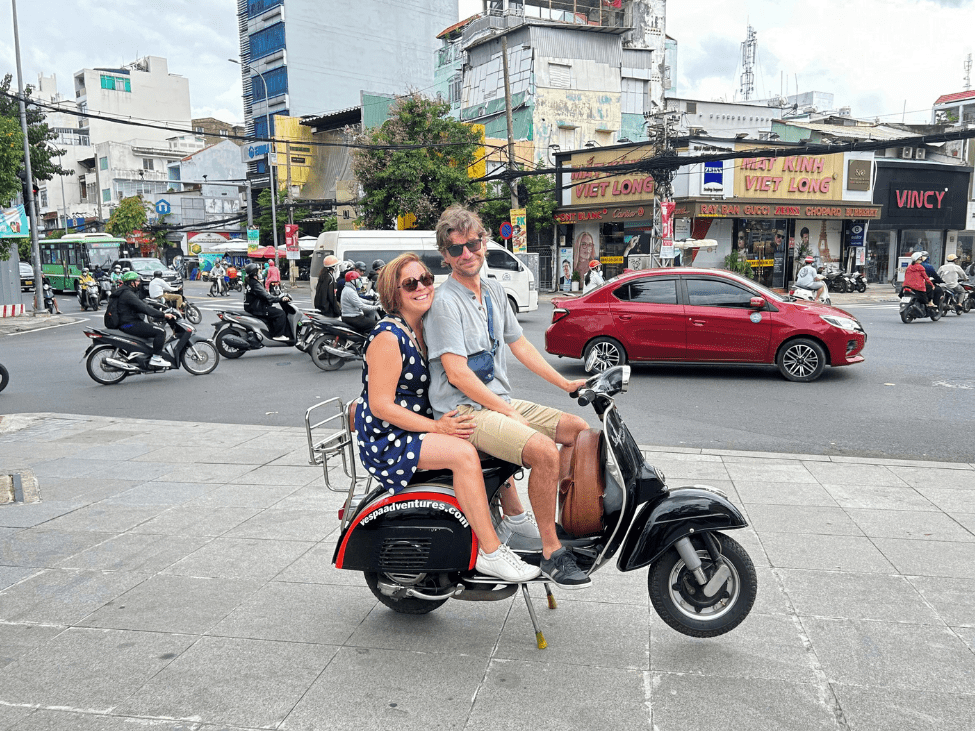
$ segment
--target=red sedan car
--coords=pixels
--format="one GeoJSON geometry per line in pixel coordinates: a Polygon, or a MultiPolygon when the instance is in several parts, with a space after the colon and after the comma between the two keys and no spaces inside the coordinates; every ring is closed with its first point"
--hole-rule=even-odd
{"type": "Polygon", "coordinates": [[[789,298],[733,273],[721,270],[684,268],[663,268],[627,273],[578,298],[555,299],[552,323],[545,333],[545,351],[555,355],[583,359],[588,373],[629,362],[715,364],[719,363],[776,365],[786,379],[808,383],[819,377],[827,366],[844,366],[861,362],[867,335],[855,317],[837,308],[789,298]]]}

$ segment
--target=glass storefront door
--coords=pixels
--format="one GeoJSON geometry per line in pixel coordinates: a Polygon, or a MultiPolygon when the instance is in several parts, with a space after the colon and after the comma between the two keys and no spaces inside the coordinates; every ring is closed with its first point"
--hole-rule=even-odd
{"type": "Polygon", "coordinates": [[[885,283],[889,281],[892,275],[890,266],[891,238],[891,231],[869,231],[867,236],[865,273],[868,283],[885,283]]]}
{"type": "Polygon", "coordinates": [[[967,271],[975,259],[975,233],[966,232],[959,233],[957,238],[956,255],[959,257],[956,263],[967,271]]]}
{"type": "Polygon", "coordinates": [[[783,287],[782,270],[784,261],[785,243],[788,234],[787,221],[771,219],[738,219],[737,224],[736,240],[739,252],[744,245],[745,256],[752,266],[753,278],[758,282],[769,287],[783,287]],[[778,275],[780,281],[774,282],[776,252],[776,243],[775,238],[777,233],[782,235],[778,253],[780,261],[778,275]]]}
{"type": "Polygon", "coordinates": [[[898,249],[899,256],[906,256],[918,251],[927,251],[929,255],[929,260],[936,269],[944,262],[943,255],[943,232],[939,230],[926,230],[906,229],[901,231],[898,249]]]}

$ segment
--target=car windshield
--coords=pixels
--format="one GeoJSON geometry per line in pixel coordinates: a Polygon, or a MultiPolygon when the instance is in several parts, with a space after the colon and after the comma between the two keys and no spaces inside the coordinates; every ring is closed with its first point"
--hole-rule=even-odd
{"type": "Polygon", "coordinates": [[[131,263],[133,270],[141,274],[144,273],[151,273],[158,270],[166,271],[166,267],[159,260],[151,259],[133,259],[131,263]]]}
{"type": "Polygon", "coordinates": [[[20,274],[33,274],[33,268],[28,264],[24,262],[20,262],[20,274]]]}

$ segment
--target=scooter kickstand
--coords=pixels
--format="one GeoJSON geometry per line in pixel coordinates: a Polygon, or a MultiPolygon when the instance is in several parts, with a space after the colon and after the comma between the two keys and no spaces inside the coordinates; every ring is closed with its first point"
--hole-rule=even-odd
{"type": "Polygon", "coordinates": [[[547,649],[547,643],[541,631],[540,631],[529,593],[527,584],[522,583],[521,586],[533,627],[535,631],[536,641],[538,649],[547,649]]]}
{"type": "Polygon", "coordinates": [[[551,590],[550,584],[544,583],[545,592],[547,597],[548,607],[550,610],[554,610],[558,606],[554,595],[551,590]]]}

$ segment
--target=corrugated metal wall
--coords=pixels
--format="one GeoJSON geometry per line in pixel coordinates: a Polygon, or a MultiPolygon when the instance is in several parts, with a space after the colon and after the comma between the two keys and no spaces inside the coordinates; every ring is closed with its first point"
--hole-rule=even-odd
{"type": "Polygon", "coordinates": [[[622,64],[622,53],[620,37],[616,35],[581,31],[577,32],[567,32],[568,28],[551,28],[540,26],[531,26],[531,44],[535,51],[535,58],[544,57],[570,59],[591,60],[620,68],[622,64]]]}

